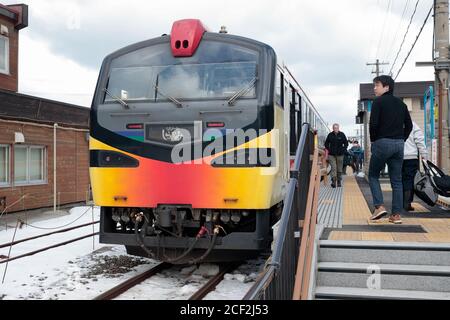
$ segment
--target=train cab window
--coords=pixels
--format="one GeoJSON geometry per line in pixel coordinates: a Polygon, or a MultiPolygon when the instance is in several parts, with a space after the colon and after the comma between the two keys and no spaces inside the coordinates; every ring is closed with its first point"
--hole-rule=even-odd
{"type": "Polygon", "coordinates": [[[193,57],[181,59],[173,57],[166,45],[157,45],[138,50],[117,58],[112,62],[107,89],[112,94],[105,96],[105,101],[109,102],[114,100],[113,96],[119,97],[124,100],[131,100],[166,101],[172,97],[179,99],[226,99],[232,97],[238,92],[244,90],[242,98],[256,98],[256,92],[258,84],[258,65],[259,53],[237,45],[211,41],[202,41],[197,52],[193,57]]]}

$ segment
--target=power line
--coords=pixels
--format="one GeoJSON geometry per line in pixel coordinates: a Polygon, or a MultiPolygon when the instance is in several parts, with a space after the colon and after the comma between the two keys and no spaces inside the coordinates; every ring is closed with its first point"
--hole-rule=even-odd
{"type": "MultiPolygon", "coordinates": [[[[367,59],[365,60],[371,60],[372,56],[372,54],[371,56],[372,51],[376,49],[376,26],[373,22],[371,25],[370,34],[370,38],[369,36],[370,42],[367,43],[371,44],[367,46],[367,55],[366,53],[367,59]]],[[[377,18],[374,20],[376,21],[380,20],[382,15],[382,11],[380,7],[380,0],[378,0],[377,3],[377,11],[376,9],[377,14],[377,18]]],[[[369,13],[372,11],[368,10],[367,12],[369,13]]],[[[366,17],[369,19],[370,17],[371,16],[366,17]]]]}
{"type": "Polygon", "coordinates": [[[403,40],[397,53],[396,58],[395,58],[390,71],[389,74],[392,74],[392,72],[399,56],[406,39],[407,36],[414,17],[417,10],[418,5],[420,1],[421,0],[417,0],[414,10],[410,19],[410,21],[405,34],[403,38],[403,40]]]}
{"type": "Polygon", "coordinates": [[[432,7],[431,7],[419,32],[410,50],[397,74],[397,75],[394,80],[396,80],[401,72],[408,59],[414,48],[425,26],[430,16],[434,6],[433,4],[432,7]]]}
{"type": "MultiPolygon", "coordinates": [[[[388,55],[392,50],[397,40],[402,23],[408,8],[409,8],[410,0],[407,0],[404,7],[400,21],[396,29],[396,31],[395,35],[387,52],[388,55]]],[[[387,59],[389,56],[386,57],[386,58],[387,59]]]]}
{"type": "Polygon", "coordinates": [[[386,25],[388,19],[390,15],[391,9],[392,0],[389,0],[383,25],[381,34],[379,39],[377,48],[376,55],[378,57],[382,41],[382,40],[384,36],[386,25]]]}

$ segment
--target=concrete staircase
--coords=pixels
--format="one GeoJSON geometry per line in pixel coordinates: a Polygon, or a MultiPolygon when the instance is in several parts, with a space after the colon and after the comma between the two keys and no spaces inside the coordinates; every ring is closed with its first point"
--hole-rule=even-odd
{"type": "Polygon", "coordinates": [[[403,299],[411,300],[422,299],[430,300],[439,299],[450,300],[450,244],[402,243],[374,242],[332,241],[319,241],[319,246],[316,283],[313,291],[316,299],[403,299]]]}

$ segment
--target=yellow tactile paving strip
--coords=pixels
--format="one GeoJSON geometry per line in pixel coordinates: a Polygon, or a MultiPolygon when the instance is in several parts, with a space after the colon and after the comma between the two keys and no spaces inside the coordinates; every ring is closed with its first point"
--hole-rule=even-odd
{"type": "MultiPolygon", "coordinates": [[[[423,213],[423,218],[402,218],[404,225],[421,225],[428,233],[405,233],[383,232],[361,232],[333,231],[330,235],[329,240],[366,241],[408,242],[429,242],[450,243],[450,219],[435,219],[427,218],[428,209],[417,203],[414,203],[415,213],[423,213]]],[[[380,225],[389,224],[386,218],[382,220],[374,223],[369,220],[371,213],[366,201],[356,181],[355,177],[351,176],[346,176],[344,182],[344,199],[343,203],[344,225],[370,225],[375,224],[380,225]]]]}

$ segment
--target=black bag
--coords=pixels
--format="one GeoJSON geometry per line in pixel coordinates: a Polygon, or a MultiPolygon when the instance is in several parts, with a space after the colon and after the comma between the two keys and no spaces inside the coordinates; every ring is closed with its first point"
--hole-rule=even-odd
{"type": "Polygon", "coordinates": [[[429,206],[435,206],[438,200],[438,194],[434,184],[432,180],[431,171],[427,164],[428,163],[423,162],[425,173],[418,171],[415,177],[414,182],[414,191],[417,196],[429,206]]]}
{"type": "Polygon", "coordinates": [[[443,171],[430,161],[426,161],[426,166],[424,161],[424,168],[429,171],[430,176],[433,186],[438,194],[444,197],[450,197],[450,177],[443,172],[443,171]]]}

